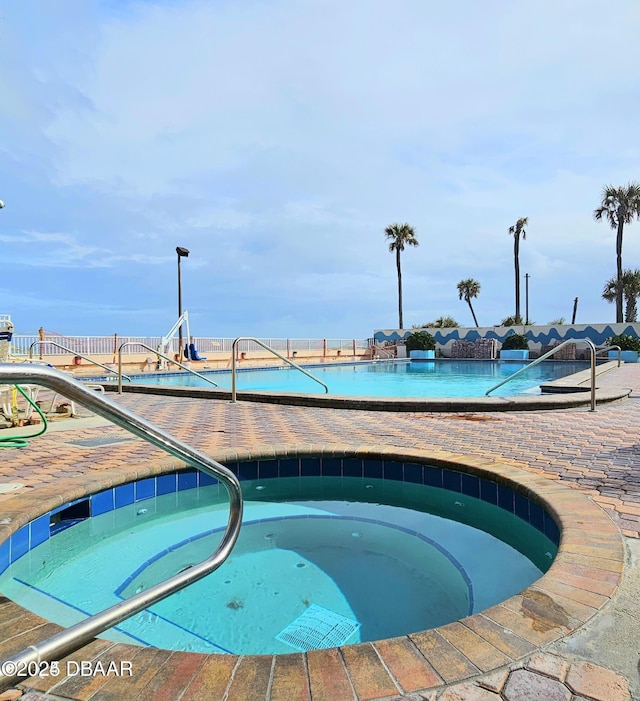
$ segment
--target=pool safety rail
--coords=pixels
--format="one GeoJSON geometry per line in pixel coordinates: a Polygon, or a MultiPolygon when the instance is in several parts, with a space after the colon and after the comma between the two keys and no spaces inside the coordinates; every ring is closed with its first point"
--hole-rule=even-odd
{"type": "Polygon", "coordinates": [[[122,349],[129,346],[139,346],[172,363],[203,380],[218,388],[218,384],[209,378],[193,370],[189,367],[174,359],[173,360],[163,353],[158,350],[153,349],[144,343],[136,341],[129,341],[121,344],[118,349],[118,393],[122,395],[122,377],[128,377],[122,374],[122,349]]]}
{"type": "MultiPolygon", "coordinates": [[[[120,381],[123,376],[121,372],[119,372],[112,368],[93,359],[88,356],[73,350],[55,341],[47,340],[40,340],[32,343],[29,347],[29,357],[30,361],[33,361],[33,350],[35,346],[40,346],[47,344],[57,347],[67,352],[83,359],[106,370],[111,373],[118,374],[120,381]]],[[[125,375],[125,379],[131,381],[130,377],[125,375]]]]}
{"type": "MultiPolygon", "coordinates": [[[[588,339],[568,339],[556,346],[548,352],[506,378],[485,392],[485,397],[500,387],[551,356],[570,343],[583,343],[588,346],[590,353],[591,386],[590,411],[596,411],[595,393],[596,387],[596,360],[596,348],[592,341],[588,339]]],[[[618,348],[619,358],[620,365],[620,351],[618,348]]]]}
{"type": "Polygon", "coordinates": [[[383,359],[389,360],[393,359],[394,361],[396,357],[395,353],[384,347],[380,343],[376,341],[372,347],[373,353],[372,359],[376,357],[374,356],[379,356],[383,359]]]}
{"type": "Polygon", "coordinates": [[[236,395],[237,353],[238,344],[242,341],[248,341],[253,342],[275,355],[288,364],[324,387],[325,393],[329,394],[329,389],[326,384],[303,368],[290,360],[257,338],[251,337],[239,337],[234,340],[232,347],[231,360],[231,382],[232,386],[231,393],[231,402],[234,403],[237,401],[236,395]]]}
{"type": "Polygon", "coordinates": [[[0,363],[0,384],[39,384],[76,401],[97,414],[221,482],[227,490],[230,506],[229,519],[220,544],[209,558],[140,593],[82,621],[39,643],[31,646],[0,664],[0,671],[16,670],[14,676],[8,673],[0,675],[0,691],[16,679],[18,670],[29,669],[29,664],[57,660],[85,645],[102,632],[204,577],[218,568],[230,554],[238,537],[242,519],[243,503],[239,481],[227,468],[114,402],[84,386],[79,382],[50,367],[31,365],[0,363]]]}
{"type": "Polygon", "coordinates": [[[611,346],[607,346],[597,350],[596,352],[596,356],[605,352],[609,353],[608,352],[613,350],[617,350],[618,363],[618,367],[620,367],[622,359],[622,354],[621,356],[622,351],[621,347],[617,345],[613,345],[611,346]]]}

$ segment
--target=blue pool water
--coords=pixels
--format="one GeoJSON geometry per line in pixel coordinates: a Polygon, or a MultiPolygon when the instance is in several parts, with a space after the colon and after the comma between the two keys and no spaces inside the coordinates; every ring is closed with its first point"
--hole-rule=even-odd
{"type": "MultiPolygon", "coordinates": [[[[496,384],[529,363],[524,362],[504,361],[485,361],[439,360],[432,362],[381,362],[308,367],[309,371],[328,386],[330,395],[385,397],[479,397],[496,384]]],[[[242,371],[237,373],[237,391],[259,390],[297,393],[325,393],[322,387],[299,371],[289,367],[242,371]]],[[[490,396],[511,396],[524,393],[540,394],[539,385],[587,369],[588,362],[544,361],[494,392],[490,396]]],[[[199,386],[211,388],[210,384],[193,375],[183,373],[178,375],[158,376],[137,376],[133,381],[140,384],[172,386],[199,386]]],[[[231,389],[231,372],[205,372],[222,389],[231,389]]]]}
{"type": "MultiPolygon", "coordinates": [[[[108,639],[136,644],[211,653],[284,654],[304,649],[282,632],[305,628],[296,623],[311,611],[342,620],[347,637],[332,644],[352,643],[397,636],[442,625],[484,609],[519,592],[548,569],[557,548],[547,536],[518,516],[481,499],[440,488],[381,479],[338,477],[299,477],[242,481],[246,504],[241,535],[231,557],[216,572],[102,635],[108,639]]],[[[228,508],[223,488],[213,485],[157,496],[86,519],[54,535],[11,564],[0,578],[0,591],[28,609],[62,625],[71,625],[208,557],[215,548],[226,525],[228,508]]],[[[310,649],[330,645],[312,643],[310,649]]]]}

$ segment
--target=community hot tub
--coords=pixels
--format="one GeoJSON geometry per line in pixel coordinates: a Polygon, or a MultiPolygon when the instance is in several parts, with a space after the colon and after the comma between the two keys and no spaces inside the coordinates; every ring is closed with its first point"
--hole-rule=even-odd
{"type": "MultiPolygon", "coordinates": [[[[568,633],[597,611],[568,598],[554,572],[568,558],[576,568],[574,542],[595,529],[617,549],[616,532],[601,511],[581,495],[510,466],[426,454],[322,449],[314,451],[308,448],[232,462],[227,454],[214,456],[239,475],[247,503],[242,534],[230,558],[217,572],[106,633],[105,638],[133,645],[214,654],[225,657],[299,653],[315,656],[340,646],[347,665],[372,644],[378,655],[420,657],[435,671],[434,685],[446,682],[445,669],[438,670],[443,646],[464,647],[465,637],[475,636],[490,646],[496,667],[568,633]]],[[[164,472],[169,466],[136,469],[139,478],[71,500],[22,526],[0,548],[4,570],[0,584],[3,594],[43,618],[67,626],[203,559],[214,549],[227,518],[226,504],[213,480],[195,471],[164,472]]],[[[487,665],[474,666],[472,650],[468,650],[470,676],[487,665]]]]}

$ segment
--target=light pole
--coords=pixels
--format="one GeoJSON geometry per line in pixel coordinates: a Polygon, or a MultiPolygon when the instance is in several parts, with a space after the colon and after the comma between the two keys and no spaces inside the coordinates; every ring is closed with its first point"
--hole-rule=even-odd
{"type": "Polygon", "coordinates": [[[0,202],[0,209],[4,208],[4,206],[5,206],[3,201],[1,199],[0,202]]]}
{"type": "MultiPolygon", "coordinates": [[[[182,303],[181,280],[181,257],[188,257],[189,253],[189,250],[183,247],[176,247],[178,267],[178,320],[182,315],[182,303]]],[[[182,325],[181,323],[178,330],[179,342],[179,358],[182,359],[183,347],[182,325]]]]}
{"type": "Polygon", "coordinates": [[[525,275],[525,325],[529,325],[529,278],[530,276],[527,272],[525,275]]]}

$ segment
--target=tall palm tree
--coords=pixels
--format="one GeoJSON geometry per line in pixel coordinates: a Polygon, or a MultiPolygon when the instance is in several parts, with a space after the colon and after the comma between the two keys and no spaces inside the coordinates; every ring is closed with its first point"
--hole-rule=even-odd
{"type": "Polygon", "coordinates": [[[480,283],[474,279],[470,278],[459,281],[457,285],[460,300],[465,300],[468,304],[474,320],[476,328],[479,326],[471,301],[471,299],[475,298],[479,295],[481,288],[480,283]]]}
{"type": "MultiPolygon", "coordinates": [[[[623,271],[622,280],[622,293],[626,303],[625,308],[625,322],[636,322],[638,313],[637,308],[637,300],[640,295],[640,269],[633,270],[628,269],[623,271]]],[[[617,278],[611,278],[605,285],[601,296],[608,302],[617,302],[617,293],[618,287],[617,278]]]]}
{"type": "Polygon", "coordinates": [[[509,227],[509,234],[514,236],[514,256],[515,278],[515,319],[517,324],[521,323],[520,308],[520,281],[519,258],[519,251],[520,237],[526,240],[526,234],[525,227],[528,226],[528,217],[518,219],[515,225],[509,227]]]}
{"type": "Polygon", "coordinates": [[[606,186],[603,191],[601,206],[594,211],[594,218],[598,221],[604,218],[608,221],[611,228],[617,230],[616,243],[617,271],[617,283],[615,291],[616,295],[616,323],[623,323],[623,289],[622,246],[624,225],[632,222],[634,217],[640,218],[640,184],[632,182],[626,186],[620,187],[606,186]]]}
{"type": "Polygon", "coordinates": [[[396,252],[396,260],[398,284],[399,329],[403,329],[402,296],[402,283],[401,262],[400,255],[406,246],[418,246],[419,244],[415,234],[415,230],[408,224],[399,224],[395,223],[385,228],[385,234],[387,239],[391,239],[389,246],[389,252],[396,252]]]}

